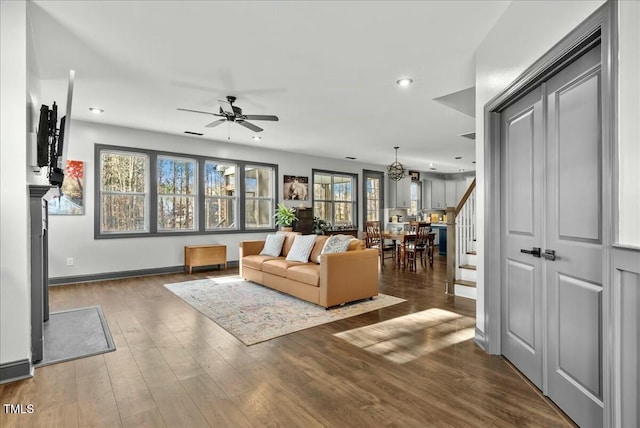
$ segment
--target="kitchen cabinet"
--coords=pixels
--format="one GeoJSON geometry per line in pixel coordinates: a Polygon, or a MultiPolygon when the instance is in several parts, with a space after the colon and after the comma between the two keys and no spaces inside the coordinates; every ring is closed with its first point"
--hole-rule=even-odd
{"type": "Polygon", "coordinates": [[[390,190],[389,192],[390,198],[389,207],[396,208],[406,208],[410,207],[411,199],[411,178],[412,177],[408,176],[398,181],[388,179],[388,185],[390,190]]]}
{"type": "Polygon", "coordinates": [[[446,207],[446,197],[445,180],[439,180],[431,180],[431,209],[437,209],[444,210],[446,207]]]}
{"type": "Polygon", "coordinates": [[[445,180],[445,201],[447,207],[452,207],[457,206],[457,202],[456,195],[457,197],[456,186],[456,181],[452,180],[445,180]]]}

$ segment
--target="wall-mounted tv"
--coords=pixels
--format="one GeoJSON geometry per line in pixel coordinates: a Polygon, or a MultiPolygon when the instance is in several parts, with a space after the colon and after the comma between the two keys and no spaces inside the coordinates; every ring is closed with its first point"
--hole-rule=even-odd
{"type": "Polygon", "coordinates": [[[37,132],[37,162],[39,167],[48,167],[47,176],[51,185],[60,187],[64,179],[64,167],[66,164],[66,158],[69,135],[70,119],[75,72],[70,70],[69,82],[67,96],[66,111],[66,115],[61,118],[59,128],[58,125],[58,106],[54,100],[51,108],[43,104],[40,109],[39,125],[37,132]]]}

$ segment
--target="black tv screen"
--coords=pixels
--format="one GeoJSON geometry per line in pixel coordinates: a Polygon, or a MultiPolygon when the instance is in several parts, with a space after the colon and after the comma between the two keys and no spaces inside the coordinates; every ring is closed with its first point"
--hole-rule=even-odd
{"type": "Polygon", "coordinates": [[[38,167],[47,166],[49,162],[49,107],[43,104],[40,109],[39,125],[37,132],[37,163],[38,167]]]}

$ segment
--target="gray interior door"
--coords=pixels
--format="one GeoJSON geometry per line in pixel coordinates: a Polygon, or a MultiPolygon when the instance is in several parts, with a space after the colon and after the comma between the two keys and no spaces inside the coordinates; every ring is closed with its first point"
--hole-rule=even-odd
{"type": "Polygon", "coordinates": [[[543,356],[544,348],[542,338],[542,260],[531,253],[541,250],[543,242],[543,185],[544,151],[543,104],[541,87],[537,87],[523,98],[503,111],[501,117],[501,151],[502,177],[501,204],[502,232],[501,238],[503,254],[501,261],[502,279],[502,305],[501,334],[503,354],[536,385],[542,390],[543,356]]]}
{"type": "Polygon", "coordinates": [[[597,45],[546,83],[547,112],[546,199],[546,249],[555,251],[555,260],[545,260],[548,315],[548,396],[582,427],[601,426],[603,421],[602,306],[603,257],[602,240],[602,171],[600,46],[597,45]]]}
{"type": "Polygon", "coordinates": [[[502,353],[581,427],[603,426],[602,275],[603,252],[602,239],[602,174],[600,45],[599,43],[501,113],[501,237],[502,353]]]}

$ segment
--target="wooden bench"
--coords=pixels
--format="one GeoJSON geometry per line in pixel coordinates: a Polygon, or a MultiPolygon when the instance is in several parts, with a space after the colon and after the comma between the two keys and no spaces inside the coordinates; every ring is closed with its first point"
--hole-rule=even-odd
{"type": "Polygon", "coordinates": [[[200,266],[223,265],[225,270],[227,269],[226,250],[226,245],[213,244],[209,245],[184,246],[184,268],[190,275],[192,272],[192,268],[200,266]]]}

